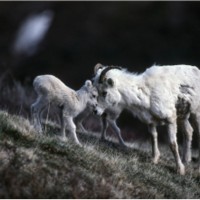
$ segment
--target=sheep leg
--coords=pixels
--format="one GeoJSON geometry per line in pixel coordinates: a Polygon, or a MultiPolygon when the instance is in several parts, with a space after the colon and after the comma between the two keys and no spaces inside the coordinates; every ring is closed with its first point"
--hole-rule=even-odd
{"type": "Polygon", "coordinates": [[[121,132],[119,127],[117,125],[115,120],[109,120],[109,122],[112,128],[116,134],[118,138],[120,145],[124,146],[125,148],[126,146],[126,145],[124,141],[121,136],[121,132]]]}
{"type": "Polygon", "coordinates": [[[101,140],[106,140],[106,132],[108,127],[108,123],[106,114],[104,113],[101,117],[102,125],[101,136],[101,140]]]}
{"type": "Polygon", "coordinates": [[[45,112],[46,107],[47,106],[44,107],[40,110],[39,115],[40,124],[42,125],[42,117],[44,110],[45,112]]]}
{"type": "Polygon", "coordinates": [[[180,158],[179,151],[178,152],[178,147],[176,135],[177,131],[177,124],[175,123],[170,123],[168,126],[168,131],[170,143],[170,147],[175,158],[177,168],[177,172],[181,175],[184,175],[185,173],[185,167],[182,162],[180,158]]]}
{"type": "Polygon", "coordinates": [[[78,121],[80,122],[77,122],[76,127],[77,125],[77,129],[79,132],[86,133],[87,132],[85,128],[83,126],[82,121],[78,121]]]}
{"type": "Polygon", "coordinates": [[[89,115],[89,111],[86,115],[85,111],[84,113],[82,113],[75,118],[76,129],[80,132],[86,133],[87,132],[83,126],[82,121],[83,123],[83,120],[89,115]]]}
{"type": "Polygon", "coordinates": [[[152,149],[153,163],[157,164],[160,157],[160,152],[158,146],[158,139],[157,135],[158,135],[156,128],[157,127],[153,125],[149,125],[148,127],[150,134],[151,132],[152,140],[152,149]]]}
{"type": "Polygon", "coordinates": [[[200,115],[198,114],[195,115],[193,115],[193,119],[195,124],[194,123],[195,127],[196,129],[197,127],[198,135],[198,146],[199,150],[198,165],[198,170],[200,175],[200,115]]]}
{"type": "Polygon", "coordinates": [[[40,119],[40,115],[41,111],[45,108],[46,104],[45,103],[40,96],[36,101],[36,102],[31,105],[31,114],[34,126],[38,131],[40,133],[42,133],[42,128],[40,119]]]}
{"type": "Polygon", "coordinates": [[[37,106],[39,99],[37,99],[36,102],[34,102],[31,106],[31,119],[34,126],[34,127],[38,127],[38,123],[39,125],[38,120],[39,122],[38,117],[39,119],[38,113],[37,106]]]}
{"type": "Polygon", "coordinates": [[[66,125],[67,126],[70,133],[70,135],[71,133],[73,138],[75,142],[75,143],[81,146],[81,144],[78,139],[76,133],[76,126],[75,125],[72,117],[68,117],[70,118],[67,118],[67,122],[66,125]]]}
{"type": "Polygon", "coordinates": [[[183,119],[185,120],[180,120],[179,123],[184,136],[183,147],[183,156],[182,156],[184,164],[185,163],[187,163],[191,161],[191,146],[193,131],[193,129],[188,120],[189,119],[183,119]]]}
{"type": "Polygon", "coordinates": [[[67,140],[66,137],[65,131],[66,121],[63,111],[63,109],[60,109],[59,118],[60,116],[61,128],[61,134],[60,138],[62,141],[66,141],[67,140]]]}
{"type": "Polygon", "coordinates": [[[200,174],[200,117],[199,115],[197,119],[198,129],[198,144],[199,152],[198,165],[198,170],[200,174]]]}
{"type": "Polygon", "coordinates": [[[65,128],[66,126],[67,131],[71,134],[76,144],[80,145],[81,147],[81,145],[77,137],[76,132],[76,127],[75,125],[72,117],[64,114],[63,110],[62,112],[61,124],[61,128],[62,140],[66,140],[65,128]]]}

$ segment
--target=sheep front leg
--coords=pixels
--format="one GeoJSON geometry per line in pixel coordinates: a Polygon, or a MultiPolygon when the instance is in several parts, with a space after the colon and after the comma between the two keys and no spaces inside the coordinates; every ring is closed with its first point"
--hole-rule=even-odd
{"type": "Polygon", "coordinates": [[[106,113],[104,113],[101,117],[102,125],[101,136],[101,140],[106,140],[106,132],[108,127],[108,123],[106,113]]]}
{"type": "Polygon", "coordinates": [[[77,131],[84,133],[87,133],[86,129],[84,128],[82,122],[83,124],[83,120],[90,114],[83,113],[82,115],[82,113],[76,117],[75,120],[76,127],[77,131]]]}
{"type": "Polygon", "coordinates": [[[76,127],[77,125],[77,129],[79,132],[86,133],[87,133],[86,129],[84,128],[82,122],[78,121],[80,122],[77,122],[76,127]]]}
{"type": "Polygon", "coordinates": [[[185,167],[182,162],[180,158],[179,151],[178,152],[178,147],[176,135],[177,131],[177,124],[175,123],[170,123],[168,126],[168,131],[170,143],[170,147],[175,158],[177,168],[177,172],[181,175],[184,175],[185,173],[185,167]]]}
{"type": "MultiPolygon", "coordinates": [[[[79,144],[77,145],[81,146],[81,144],[78,139],[76,133],[76,125],[74,123],[73,118],[69,116],[65,116],[63,122],[64,120],[64,125],[69,133],[70,133],[70,136],[71,134],[76,144],[79,144]]],[[[66,139],[65,133],[66,132],[62,132],[63,135],[66,139]]],[[[64,128],[63,129],[64,131],[64,128]]]]}
{"type": "Polygon", "coordinates": [[[148,127],[150,134],[151,132],[152,138],[152,151],[153,159],[153,163],[157,164],[160,157],[160,152],[158,148],[158,142],[157,135],[158,135],[157,133],[156,126],[152,125],[149,125],[148,127]]]}
{"type": "Polygon", "coordinates": [[[123,145],[121,146],[126,147],[126,145],[124,141],[121,136],[121,132],[119,127],[117,125],[115,120],[109,120],[109,122],[112,128],[116,134],[118,138],[120,145],[123,145]]]}

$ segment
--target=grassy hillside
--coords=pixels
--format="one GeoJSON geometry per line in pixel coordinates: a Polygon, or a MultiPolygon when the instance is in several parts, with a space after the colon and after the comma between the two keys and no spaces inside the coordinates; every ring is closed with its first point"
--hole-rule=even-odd
{"type": "Polygon", "coordinates": [[[28,120],[21,117],[11,115],[1,110],[0,118],[0,198],[200,198],[200,177],[195,170],[195,163],[190,164],[187,168],[187,172],[186,176],[180,176],[175,173],[175,164],[169,148],[163,147],[160,149],[162,154],[160,163],[157,165],[151,164],[151,150],[150,146],[142,143],[139,145],[135,143],[131,145],[126,149],[121,148],[114,140],[107,142],[99,141],[98,135],[92,134],[77,134],[84,147],[79,147],[70,140],[65,143],[58,140],[55,135],[58,133],[58,127],[50,123],[45,126],[47,132],[43,137],[35,133],[28,120]]]}

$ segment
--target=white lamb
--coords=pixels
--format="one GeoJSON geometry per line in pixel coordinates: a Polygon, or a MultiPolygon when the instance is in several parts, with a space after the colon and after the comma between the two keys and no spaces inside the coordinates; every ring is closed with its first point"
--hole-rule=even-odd
{"type": "MultiPolygon", "coordinates": [[[[200,134],[200,71],[197,67],[186,65],[175,65],[171,66],[153,66],[145,71],[144,73],[138,75],[131,73],[124,69],[118,69],[112,68],[106,71],[102,70],[100,77],[97,75],[99,95],[104,99],[104,106],[117,106],[122,109],[128,109],[142,121],[148,124],[149,130],[153,137],[153,153],[154,161],[157,162],[160,156],[160,153],[158,147],[156,126],[161,125],[167,125],[171,149],[174,155],[177,167],[177,172],[184,176],[185,172],[185,168],[180,158],[176,136],[177,130],[177,120],[183,131],[186,139],[184,145],[183,160],[188,163],[191,159],[191,144],[193,129],[188,120],[190,115],[198,127],[198,131],[200,134]]],[[[200,168],[200,155],[199,157],[199,170],[200,168]]],[[[200,138],[199,140],[199,148],[200,146],[200,138]]],[[[199,156],[200,154],[200,147],[199,149],[199,156]]]]}
{"type": "Polygon", "coordinates": [[[61,81],[53,75],[42,75],[36,77],[33,82],[34,88],[38,96],[36,102],[31,105],[31,111],[34,125],[39,132],[42,132],[41,124],[40,119],[40,115],[43,110],[47,106],[51,104],[60,108],[60,113],[59,113],[61,121],[61,139],[66,141],[65,128],[71,133],[76,143],[80,145],[79,141],[76,134],[76,127],[73,120],[76,116],[84,110],[88,106],[94,108],[97,106],[97,98],[98,94],[97,89],[93,86],[91,81],[89,80],[86,81],[84,86],[82,86],[77,92],[67,86],[61,81]]]}

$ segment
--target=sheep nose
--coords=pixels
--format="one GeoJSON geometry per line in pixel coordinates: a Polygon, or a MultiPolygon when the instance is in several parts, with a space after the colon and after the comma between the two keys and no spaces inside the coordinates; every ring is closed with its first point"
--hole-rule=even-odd
{"type": "Polygon", "coordinates": [[[97,110],[93,110],[93,112],[96,116],[97,114],[97,110]]]}
{"type": "Polygon", "coordinates": [[[97,110],[96,109],[98,105],[99,104],[93,104],[92,108],[93,106],[93,110],[97,110]]]}

